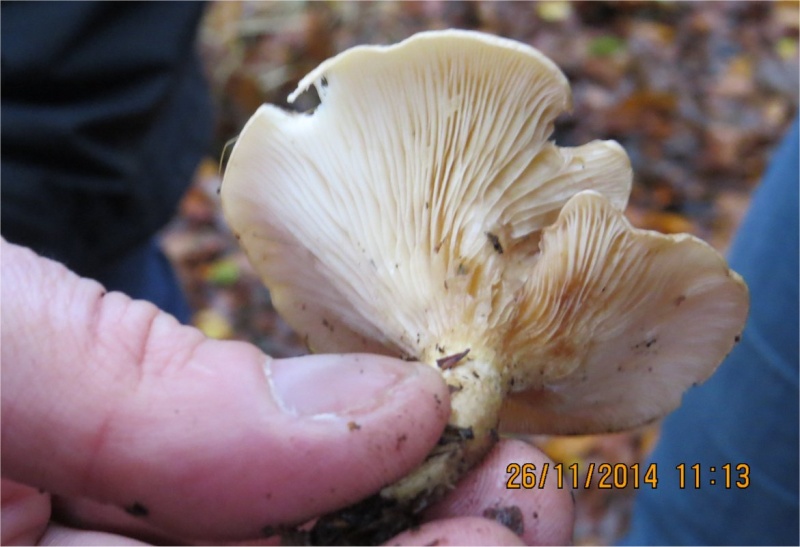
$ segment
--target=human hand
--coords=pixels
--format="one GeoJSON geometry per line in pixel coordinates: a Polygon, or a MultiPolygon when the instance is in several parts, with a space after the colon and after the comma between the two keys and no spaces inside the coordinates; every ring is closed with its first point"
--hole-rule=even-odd
{"type": "MultiPolygon", "coordinates": [[[[137,544],[133,538],[169,542],[246,540],[265,536],[278,525],[300,523],[357,501],[410,472],[434,446],[449,416],[448,392],[438,373],[426,366],[373,355],[323,355],[274,360],[244,342],[210,340],[146,302],[134,301],[119,293],[107,293],[97,282],[79,278],[62,266],[2,240],[2,543],[137,544]]],[[[565,543],[571,539],[572,503],[564,490],[505,491],[505,466],[512,461],[540,462],[545,456],[523,442],[504,442],[442,502],[428,512],[429,523],[394,539],[403,543],[520,543],[520,538],[498,523],[478,517],[487,509],[517,506],[523,518],[524,542],[565,543]]]]}

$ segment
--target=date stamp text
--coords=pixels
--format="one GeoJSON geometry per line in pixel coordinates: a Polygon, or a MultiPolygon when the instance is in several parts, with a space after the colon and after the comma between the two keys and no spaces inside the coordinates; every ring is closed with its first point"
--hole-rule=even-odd
{"type": "Polygon", "coordinates": [[[697,489],[709,487],[719,487],[727,489],[747,489],[750,485],[750,466],[745,463],[727,463],[717,466],[703,466],[698,463],[690,465],[683,463],[679,464],[666,473],[660,472],[657,463],[644,464],[602,463],[589,462],[581,467],[577,462],[568,465],[561,463],[549,464],[517,463],[511,462],[506,467],[507,478],[506,489],[542,489],[554,483],[556,488],[588,489],[594,487],[600,489],[657,488],[660,480],[670,480],[681,489],[697,489]]]}

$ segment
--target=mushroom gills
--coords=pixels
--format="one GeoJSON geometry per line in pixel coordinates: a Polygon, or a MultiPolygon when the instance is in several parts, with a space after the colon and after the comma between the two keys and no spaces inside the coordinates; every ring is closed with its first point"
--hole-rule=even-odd
{"type": "Polygon", "coordinates": [[[231,153],[221,190],[223,212],[253,265],[269,289],[274,306],[314,351],[375,353],[417,360],[439,369],[451,392],[451,419],[438,445],[413,473],[362,502],[319,519],[306,539],[319,543],[379,544],[418,521],[423,510],[442,496],[489,451],[500,433],[585,434],[618,431],[655,420],[678,406],[683,392],[711,375],[742,331],[750,304],[746,285],[714,249],[691,235],[665,235],[633,228],[623,214],[631,189],[632,171],[625,151],[614,141],[595,141],[576,147],[560,147],[549,141],[555,119],[572,105],[567,79],[552,62],[531,46],[477,32],[449,30],[424,32],[392,46],[359,46],[327,60],[303,79],[290,99],[314,84],[322,102],[311,114],[290,113],[264,104],[246,124],[231,153]]]}

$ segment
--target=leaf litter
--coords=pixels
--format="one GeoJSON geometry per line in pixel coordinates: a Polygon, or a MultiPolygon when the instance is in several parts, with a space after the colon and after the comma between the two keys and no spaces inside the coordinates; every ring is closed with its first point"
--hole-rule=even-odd
{"type": "MultiPolygon", "coordinates": [[[[794,2],[528,2],[391,1],[379,2],[212,2],[202,23],[199,44],[215,101],[217,120],[214,148],[201,165],[172,222],[161,232],[164,248],[177,270],[195,315],[193,322],[211,337],[250,341],[275,358],[306,354],[306,344],[276,315],[268,295],[222,218],[219,202],[220,166],[226,146],[257,107],[266,102],[303,111],[313,108],[319,99],[309,94],[290,106],[285,100],[299,79],[322,61],[344,49],[362,43],[393,43],[422,30],[454,27],[481,30],[529,43],[551,57],[569,77],[574,97],[574,112],[557,120],[554,137],[559,145],[574,145],[594,139],[616,139],[628,151],[634,170],[634,188],[626,215],[635,226],[670,233],[689,231],[724,252],[748,207],[750,193],[757,186],[771,152],[796,115],[798,103],[798,3],[794,2]]],[[[658,436],[658,424],[619,434],[575,437],[526,437],[559,463],[577,466],[581,486],[590,463],[631,464],[644,461],[658,436]]],[[[631,483],[623,489],[597,489],[595,481],[590,488],[576,488],[576,545],[613,544],[627,529],[634,493],[631,483]]]]}

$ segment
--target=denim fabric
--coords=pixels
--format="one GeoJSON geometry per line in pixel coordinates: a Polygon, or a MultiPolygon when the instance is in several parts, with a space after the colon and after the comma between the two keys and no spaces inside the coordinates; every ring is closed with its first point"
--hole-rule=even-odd
{"type": "MultiPolygon", "coordinates": [[[[740,343],[708,382],[688,392],[681,407],[666,419],[651,461],[657,464],[659,482],[656,489],[644,488],[637,493],[630,532],[621,542],[626,545],[799,545],[798,473],[798,328],[798,126],[796,122],[774,157],[733,244],[729,258],[732,268],[741,274],[749,285],[751,300],[750,315],[740,343]],[[749,464],[749,487],[726,489],[722,464],[749,464]],[[680,490],[677,464],[687,465],[687,487],[680,490]],[[688,467],[699,463],[702,469],[700,489],[694,489],[694,473],[688,467]]],[[[734,470],[734,483],[739,476],[734,470]]]]}
{"type": "Polygon", "coordinates": [[[96,273],[95,278],[104,285],[106,289],[120,291],[135,299],[148,300],[161,309],[173,315],[183,324],[188,324],[191,318],[191,311],[174,270],[158,244],[157,240],[154,238],[136,247],[114,262],[96,273]]]}
{"type": "Polygon", "coordinates": [[[194,2],[3,2],[0,6],[0,70],[2,77],[2,152],[0,156],[3,180],[0,227],[4,238],[59,261],[82,276],[98,279],[109,289],[123,291],[132,297],[147,299],[187,323],[190,314],[174,273],[152,237],[169,221],[211,139],[212,105],[194,42],[204,5],[194,2]]]}
{"type": "Polygon", "coordinates": [[[1,2],[0,11],[1,141],[2,192],[0,229],[6,239],[61,262],[80,275],[90,277],[139,246],[144,244],[169,221],[201,158],[208,152],[212,133],[212,103],[194,42],[204,5],[191,2],[1,2]]]}

